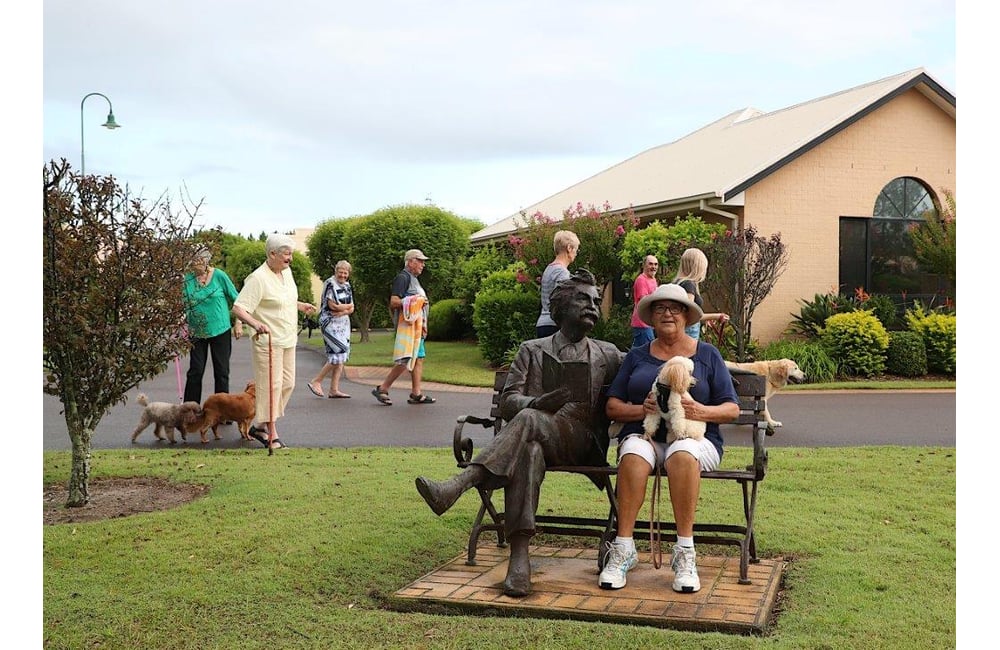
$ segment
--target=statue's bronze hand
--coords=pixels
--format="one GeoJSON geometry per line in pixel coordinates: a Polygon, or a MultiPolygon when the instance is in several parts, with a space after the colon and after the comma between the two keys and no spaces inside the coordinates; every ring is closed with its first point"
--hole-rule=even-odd
{"type": "Polygon", "coordinates": [[[535,398],[531,405],[534,408],[551,413],[555,413],[557,411],[568,402],[572,394],[568,387],[563,386],[556,389],[556,390],[545,393],[535,398]]]}

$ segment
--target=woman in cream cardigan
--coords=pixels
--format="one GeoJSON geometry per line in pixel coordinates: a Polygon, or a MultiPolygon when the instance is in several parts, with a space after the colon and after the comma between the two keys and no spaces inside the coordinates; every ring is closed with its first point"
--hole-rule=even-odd
{"type": "Polygon", "coordinates": [[[256,421],[264,427],[251,427],[251,435],[271,450],[284,448],[276,428],[276,420],[282,416],[294,388],[295,378],[295,353],[298,330],[297,311],[312,315],[318,311],[314,305],[298,301],[298,292],[290,267],[294,245],[291,237],[277,233],[269,236],[266,242],[266,260],[247,277],[232,309],[234,315],[257,332],[252,341],[252,364],[256,385],[256,421]]]}

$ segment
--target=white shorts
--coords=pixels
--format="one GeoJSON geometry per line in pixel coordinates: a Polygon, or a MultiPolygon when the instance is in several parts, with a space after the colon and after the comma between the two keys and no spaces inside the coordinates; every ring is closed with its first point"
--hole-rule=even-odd
{"type": "Polygon", "coordinates": [[[706,438],[699,440],[688,438],[676,440],[668,446],[664,443],[653,441],[648,441],[640,434],[631,434],[618,444],[618,461],[626,454],[634,454],[643,458],[652,468],[656,467],[658,459],[661,467],[665,467],[666,459],[673,454],[681,451],[689,453],[698,460],[701,471],[711,471],[719,468],[720,460],[718,452],[714,444],[706,438]]]}

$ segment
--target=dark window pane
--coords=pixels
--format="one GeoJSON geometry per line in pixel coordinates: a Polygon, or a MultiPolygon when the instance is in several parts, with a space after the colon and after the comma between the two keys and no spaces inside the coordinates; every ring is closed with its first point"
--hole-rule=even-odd
{"type": "Polygon", "coordinates": [[[869,219],[843,217],[840,221],[839,264],[839,286],[842,293],[852,295],[855,289],[859,287],[867,288],[867,262],[868,258],[867,247],[867,232],[869,219]]]}

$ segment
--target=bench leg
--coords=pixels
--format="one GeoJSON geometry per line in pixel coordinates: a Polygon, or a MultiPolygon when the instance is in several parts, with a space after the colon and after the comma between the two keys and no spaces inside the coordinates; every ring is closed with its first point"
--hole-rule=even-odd
{"type": "Polygon", "coordinates": [[[608,498],[609,504],[609,512],[605,529],[600,539],[598,552],[597,565],[599,573],[604,568],[605,552],[604,553],[606,543],[613,542],[617,534],[617,518],[618,514],[616,493],[615,488],[610,475],[605,475],[603,489],[608,498]]]}
{"type": "Polygon", "coordinates": [[[752,584],[748,577],[748,566],[750,562],[758,563],[755,540],[754,522],[757,493],[757,481],[750,481],[751,485],[748,491],[747,481],[741,481],[743,493],[744,511],[746,522],[746,532],[743,541],[740,545],[741,552],[739,585],[747,585],[752,584]]]}
{"type": "Polygon", "coordinates": [[[497,534],[497,545],[500,549],[506,546],[506,541],[502,523],[502,517],[492,503],[492,490],[477,488],[482,502],[471,530],[468,544],[466,565],[473,566],[477,565],[475,559],[478,545],[478,541],[483,528],[484,514],[489,513],[497,534]]]}

